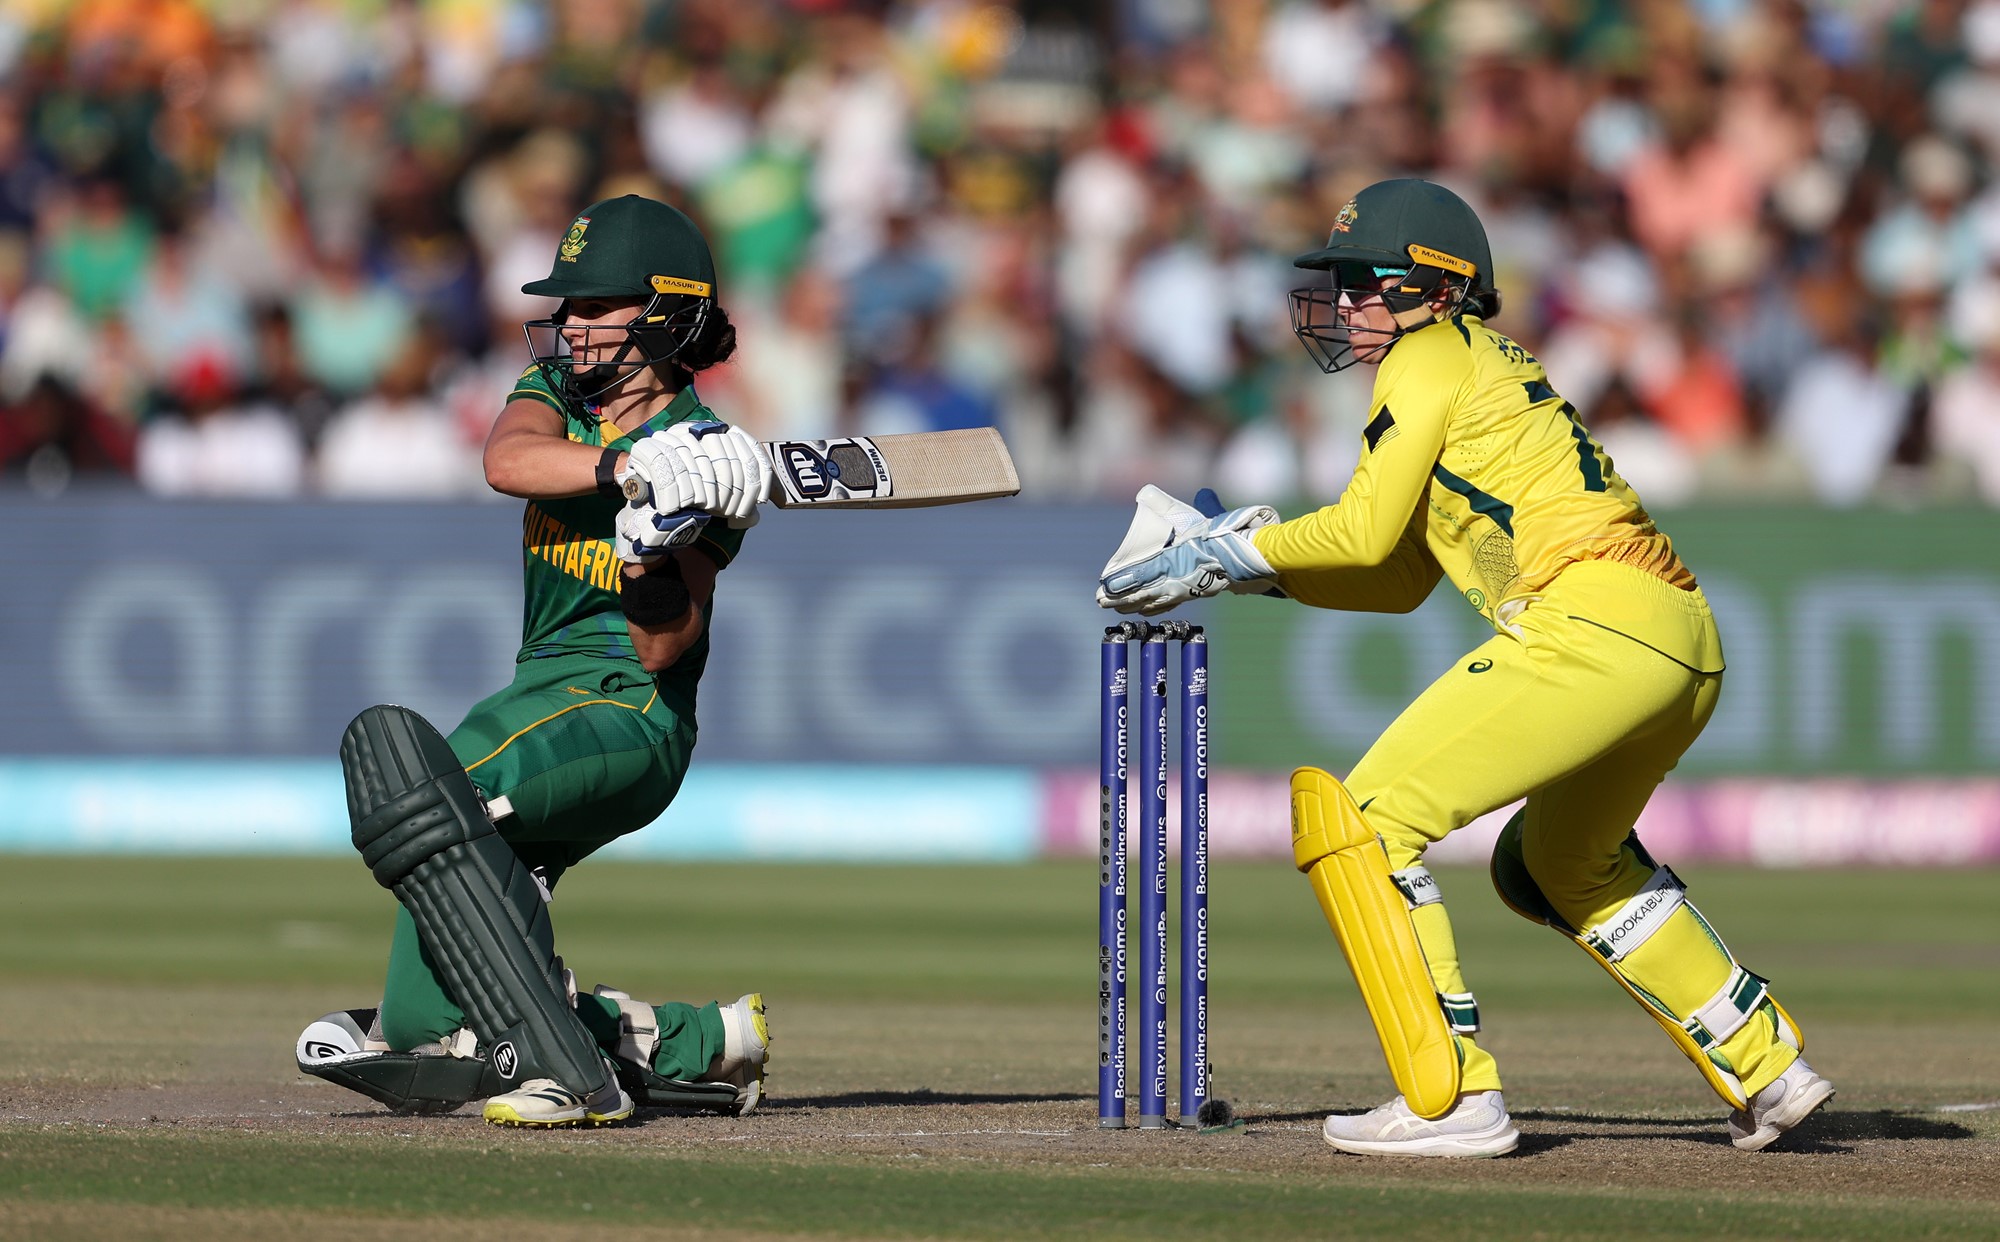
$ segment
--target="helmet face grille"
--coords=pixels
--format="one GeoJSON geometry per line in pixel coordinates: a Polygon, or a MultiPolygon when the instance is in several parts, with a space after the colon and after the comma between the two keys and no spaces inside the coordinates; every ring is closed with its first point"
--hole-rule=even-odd
{"type": "Polygon", "coordinates": [[[1409,328],[1376,329],[1343,319],[1342,308],[1354,308],[1374,299],[1395,316],[1424,306],[1443,294],[1448,314],[1456,314],[1465,304],[1473,278],[1453,275],[1431,266],[1397,267],[1365,262],[1341,261],[1327,267],[1328,285],[1297,288],[1290,292],[1292,330],[1324,373],[1332,373],[1362,362],[1375,360],[1409,328]]]}
{"type": "Polygon", "coordinates": [[[586,403],[604,397],[639,371],[670,362],[701,334],[713,299],[684,294],[658,294],[651,297],[629,324],[583,326],[567,324],[567,302],[548,319],[529,321],[523,325],[533,363],[554,390],[586,403]],[[614,346],[609,354],[587,365],[579,365],[571,350],[574,337],[577,345],[587,347],[614,346]]]}
{"type": "Polygon", "coordinates": [[[1347,327],[1341,324],[1337,311],[1338,290],[1325,287],[1306,287],[1292,290],[1290,294],[1291,329],[1323,373],[1335,373],[1357,362],[1347,327]]]}
{"type": "Polygon", "coordinates": [[[1331,374],[1376,356],[1394,340],[1397,330],[1376,330],[1342,320],[1341,305],[1353,306],[1363,299],[1379,295],[1371,279],[1364,287],[1344,287],[1336,274],[1333,285],[1297,288],[1290,292],[1291,329],[1322,372],[1331,374]]]}

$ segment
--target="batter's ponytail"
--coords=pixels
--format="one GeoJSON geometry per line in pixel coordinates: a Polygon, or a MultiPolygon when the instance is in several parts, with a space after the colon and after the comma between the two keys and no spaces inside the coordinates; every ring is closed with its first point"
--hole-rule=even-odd
{"type": "Polygon", "coordinates": [[[736,332],[725,311],[719,303],[709,308],[698,335],[688,342],[673,359],[675,365],[690,373],[697,373],[726,361],[733,355],[736,347],[736,332]]]}

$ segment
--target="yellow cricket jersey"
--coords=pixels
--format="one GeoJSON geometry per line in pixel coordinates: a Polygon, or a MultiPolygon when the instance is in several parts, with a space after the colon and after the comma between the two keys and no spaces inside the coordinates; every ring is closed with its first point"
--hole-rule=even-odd
{"type": "Polygon", "coordinates": [[[1537,358],[1474,316],[1460,316],[1411,331],[1397,340],[1378,368],[1362,458],[1341,500],[1308,515],[1258,529],[1253,539],[1290,597],[1316,606],[1367,611],[1407,611],[1422,602],[1442,573],[1497,628],[1574,561],[1606,561],[1630,566],[1688,591],[1696,581],[1567,402],[1553,390],[1537,358]]]}

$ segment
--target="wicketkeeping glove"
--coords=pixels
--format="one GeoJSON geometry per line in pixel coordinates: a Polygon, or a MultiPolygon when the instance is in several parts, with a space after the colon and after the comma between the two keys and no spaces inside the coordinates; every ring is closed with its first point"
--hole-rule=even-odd
{"type": "Polygon", "coordinates": [[[1279,520],[1271,506],[1252,506],[1209,515],[1149,484],[1138,493],[1138,510],[1125,538],[1104,569],[1096,595],[1098,605],[1124,613],[1157,614],[1222,591],[1255,594],[1272,592],[1276,575],[1249,537],[1249,532],[1279,520]]]}

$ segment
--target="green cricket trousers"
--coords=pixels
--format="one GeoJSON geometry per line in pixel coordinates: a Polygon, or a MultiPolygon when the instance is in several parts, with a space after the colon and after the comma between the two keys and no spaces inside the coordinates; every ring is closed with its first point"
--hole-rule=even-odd
{"type": "MultiPolygon", "coordinates": [[[[679,791],[697,735],[692,712],[663,702],[653,680],[635,660],[568,655],[521,661],[512,684],[476,704],[447,740],[484,797],[507,797],[515,813],[497,824],[501,835],[552,888],[564,871],[613,839],[650,824],[679,791]]],[[[445,990],[407,912],[399,905],[380,1013],[383,1037],[398,1051],[443,1038],[465,1024],[464,1012],[445,990]]],[[[652,1068],[664,1078],[696,1080],[724,1048],[724,1029],[718,1006],[672,1002],[657,1006],[661,1040],[652,1068]]],[[[619,1047],[619,1012],[616,1003],[584,993],[577,998],[577,1013],[608,1054],[619,1047]]]]}

